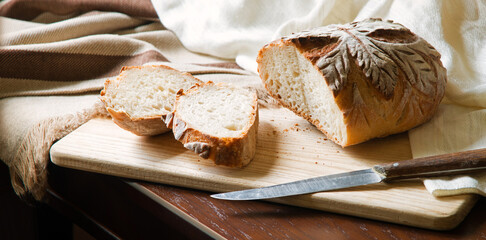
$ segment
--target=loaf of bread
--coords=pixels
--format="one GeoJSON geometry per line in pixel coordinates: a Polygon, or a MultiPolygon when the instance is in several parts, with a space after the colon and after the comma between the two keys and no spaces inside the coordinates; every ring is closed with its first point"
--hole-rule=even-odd
{"type": "Polygon", "coordinates": [[[269,43],[261,49],[257,58],[259,74],[268,92],[283,105],[309,121],[336,143],[344,147],[372,139],[406,131],[429,120],[436,111],[445,91],[446,79],[446,70],[442,65],[439,54],[430,44],[400,24],[378,19],[369,19],[359,22],[354,22],[342,25],[330,25],[291,35],[269,43]]]}
{"type": "Polygon", "coordinates": [[[175,100],[176,94],[180,89],[188,89],[195,84],[203,82],[186,73],[183,73],[179,71],[163,65],[153,66],[142,66],[124,67],[116,79],[109,79],[105,81],[104,88],[101,92],[101,99],[104,103],[114,122],[123,129],[130,131],[137,135],[143,136],[160,134],[169,131],[162,119],[173,110],[173,104],[175,100]]]}
{"type": "Polygon", "coordinates": [[[186,91],[178,91],[173,112],[167,115],[165,121],[168,127],[172,129],[175,138],[184,144],[184,147],[193,151],[201,157],[213,160],[216,165],[222,165],[232,167],[242,167],[248,164],[253,158],[255,154],[258,128],[258,101],[256,93],[244,88],[239,88],[228,84],[207,82],[209,83],[198,84],[186,91]]]}

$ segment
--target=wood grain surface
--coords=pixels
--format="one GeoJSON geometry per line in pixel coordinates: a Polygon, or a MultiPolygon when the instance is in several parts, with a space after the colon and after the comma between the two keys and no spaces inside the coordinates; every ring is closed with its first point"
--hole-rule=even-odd
{"type": "Polygon", "coordinates": [[[208,193],[200,191],[150,183],[139,183],[144,187],[202,224],[210,228],[226,239],[351,239],[355,240],[364,239],[369,240],[373,239],[432,240],[486,239],[486,223],[484,216],[486,209],[486,198],[482,198],[462,223],[451,231],[436,231],[377,221],[302,208],[268,203],[260,201],[221,201],[210,198],[208,193]]]}
{"type": "MultiPolygon", "coordinates": [[[[169,134],[152,137],[139,137],[121,129],[107,119],[96,119],[89,122],[56,143],[51,149],[51,161],[60,166],[119,176],[126,177],[215,192],[220,192],[260,187],[324,175],[366,168],[378,164],[410,159],[411,155],[407,134],[400,134],[350,147],[344,149],[328,140],[306,121],[287,110],[279,108],[261,108],[260,113],[260,122],[256,157],[246,168],[238,169],[216,166],[187,150],[169,134]]],[[[419,180],[372,185],[341,190],[274,199],[270,201],[339,213],[433,229],[450,229],[460,223],[478,199],[472,195],[464,195],[451,197],[435,198],[427,192],[419,180]]]]}
{"type": "Polygon", "coordinates": [[[50,195],[57,201],[47,201],[51,206],[73,219],[76,223],[97,239],[268,239],[330,239],[369,240],[383,239],[418,240],[477,240],[486,238],[486,220],[483,215],[486,211],[486,198],[481,198],[462,223],[451,231],[436,231],[321,211],[261,201],[222,201],[209,197],[210,192],[122,178],[50,165],[49,170],[50,195]],[[217,233],[218,237],[207,235],[193,226],[194,222],[217,233]],[[106,236],[106,231],[115,237],[106,236]],[[146,197],[148,191],[153,198],[146,197]],[[190,217],[190,221],[180,216],[190,217]]]}

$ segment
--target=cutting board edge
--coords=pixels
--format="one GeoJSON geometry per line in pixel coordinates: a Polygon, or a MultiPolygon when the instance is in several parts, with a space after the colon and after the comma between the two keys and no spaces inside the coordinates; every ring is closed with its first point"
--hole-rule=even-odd
{"type": "Polygon", "coordinates": [[[318,210],[353,216],[382,221],[426,229],[445,231],[450,230],[458,226],[464,219],[473,207],[479,197],[474,194],[464,194],[464,200],[456,212],[447,214],[427,215],[415,215],[412,213],[405,213],[401,211],[395,211],[397,212],[381,210],[388,213],[388,214],[377,215],[376,213],[372,214],[356,211],[356,205],[351,205],[355,208],[349,208],[345,206],[349,206],[341,202],[324,199],[319,199],[319,201],[313,201],[309,199],[313,198],[305,195],[295,197],[292,199],[280,200],[276,199],[270,201],[273,202],[295,206],[308,208],[318,210]],[[328,209],[327,207],[322,207],[322,205],[332,205],[339,204],[339,208],[328,209]],[[388,216],[396,216],[395,218],[388,216]]]}
{"type": "MultiPolygon", "coordinates": [[[[321,197],[313,197],[313,195],[303,195],[299,196],[268,200],[266,201],[301,207],[347,215],[360,217],[411,226],[435,230],[449,230],[459,225],[473,207],[477,197],[475,196],[466,196],[464,201],[456,211],[445,214],[428,214],[416,215],[412,213],[406,213],[398,211],[396,213],[387,209],[381,210],[387,213],[395,213],[378,215],[375,213],[369,213],[356,211],[356,205],[351,203],[342,202],[321,197]],[[398,216],[395,218],[388,216],[398,216]],[[332,207],[338,205],[340,207],[332,207]]],[[[183,176],[178,174],[159,174],[155,171],[148,174],[136,174],[141,172],[148,173],[146,170],[142,171],[138,171],[131,166],[106,164],[102,162],[84,162],[74,157],[69,156],[58,149],[58,144],[63,144],[58,142],[51,147],[51,161],[58,166],[72,168],[80,170],[121,177],[155,182],[182,187],[186,187],[196,189],[213,192],[224,192],[244,189],[249,187],[242,184],[234,183],[228,183],[222,184],[217,181],[192,179],[189,180],[183,176]],[[109,165],[111,168],[102,168],[105,165],[109,165]],[[98,170],[103,169],[103,171],[98,170]]]]}

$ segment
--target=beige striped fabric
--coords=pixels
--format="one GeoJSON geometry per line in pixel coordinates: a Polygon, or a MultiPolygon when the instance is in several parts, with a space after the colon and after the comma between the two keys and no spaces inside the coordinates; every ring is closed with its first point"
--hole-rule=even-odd
{"type": "Polygon", "coordinates": [[[92,118],[107,115],[98,97],[104,81],[108,78],[116,75],[123,66],[150,64],[164,64],[183,71],[189,72],[204,81],[228,81],[248,87],[260,87],[260,81],[257,76],[241,69],[234,63],[187,51],[172,32],[167,30],[155,19],[156,15],[149,1],[108,1],[68,0],[64,1],[46,0],[40,4],[35,1],[12,0],[0,2],[0,159],[9,166],[13,188],[20,197],[42,200],[47,187],[47,175],[46,168],[49,163],[49,148],[53,143],[92,118]]]}

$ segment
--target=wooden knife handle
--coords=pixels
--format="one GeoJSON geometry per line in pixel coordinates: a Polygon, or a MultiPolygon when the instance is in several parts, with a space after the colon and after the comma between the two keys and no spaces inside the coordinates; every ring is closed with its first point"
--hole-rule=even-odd
{"type": "Polygon", "coordinates": [[[375,166],[372,168],[377,172],[385,177],[385,180],[394,179],[441,176],[447,175],[460,174],[473,171],[486,170],[486,148],[480,149],[453,153],[419,158],[375,166]]]}

